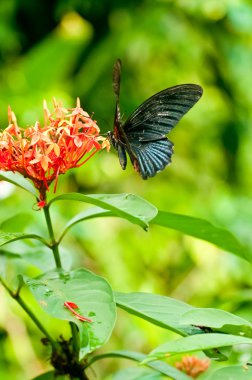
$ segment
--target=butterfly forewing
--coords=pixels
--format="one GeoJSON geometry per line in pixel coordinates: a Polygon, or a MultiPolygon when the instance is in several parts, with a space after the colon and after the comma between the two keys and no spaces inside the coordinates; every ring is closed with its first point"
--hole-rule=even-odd
{"type": "Polygon", "coordinates": [[[170,132],[179,121],[201,97],[202,93],[202,89],[200,86],[192,84],[187,84],[183,85],[175,86],[164,90],[154,95],[148,99],[132,113],[123,126],[129,140],[139,138],[140,141],[149,141],[157,139],[166,135],[170,132]]]}

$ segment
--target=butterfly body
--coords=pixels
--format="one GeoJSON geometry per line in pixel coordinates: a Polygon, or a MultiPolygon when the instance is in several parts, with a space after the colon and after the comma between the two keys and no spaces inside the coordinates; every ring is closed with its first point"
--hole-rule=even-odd
{"type": "Polygon", "coordinates": [[[202,94],[202,88],[194,84],[188,84],[180,85],[165,89],[154,95],[141,104],[129,117],[124,124],[121,121],[119,103],[121,62],[117,60],[114,67],[113,76],[113,85],[116,98],[116,106],[113,132],[108,132],[108,137],[113,146],[117,150],[119,159],[122,169],[125,169],[127,165],[127,153],[129,156],[132,164],[137,172],[145,179],[152,177],[158,172],[164,169],[170,163],[173,152],[173,144],[166,136],[174,127],[182,117],[200,98],[202,94]]]}

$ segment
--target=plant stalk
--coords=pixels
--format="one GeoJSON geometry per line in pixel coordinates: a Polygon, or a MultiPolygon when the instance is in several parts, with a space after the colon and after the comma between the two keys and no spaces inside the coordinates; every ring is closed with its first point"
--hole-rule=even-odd
{"type": "Polygon", "coordinates": [[[79,334],[78,329],[75,323],[74,322],[70,322],[70,326],[72,334],[72,344],[74,352],[77,358],[78,358],[79,354],[80,347],[79,342],[79,334]]]}
{"type": "Polygon", "coordinates": [[[55,262],[58,269],[61,269],[62,267],[61,261],[59,253],[58,244],[55,239],[50,214],[48,205],[47,205],[43,207],[43,209],[46,221],[49,234],[51,241],[51,247],[54,257],[55,262]]]}
{"type": "Polygon", "coordinates": [[[20,288],[19,286],[18,291],[14,292],[11,290],[4,280],[0,277],[0,281],[4,288],[5,288],[12,298],[16,300],[24,311],[28,314],[35,324],[39,329],[46,337],[51,344],[51,345],[55,350],[56,348],[56,343],[41,323],[37,318],[33,312],[27,305],[24,301],[20,296],[20,288]]]}

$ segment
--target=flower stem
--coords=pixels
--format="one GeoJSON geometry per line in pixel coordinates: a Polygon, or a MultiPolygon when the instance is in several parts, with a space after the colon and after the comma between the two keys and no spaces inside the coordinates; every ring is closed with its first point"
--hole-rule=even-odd
{"type": "Polygon", "coordinates": [[[20,286],[16,292],[13,292],[2,278],[0,276],[0,281],[4,288],[5,288],[12,298],[16,300],[22,308],[29,316],[33,321],[39,329],[46,337],[51,344],[52,348],[56,348],[56,343],[44,327],[41,323],[37,318],[33,312],[26,304],[20,296],[20,291],[21,287],[20,286]]]}
{"type": "Polygon", "coordinates": [[[56,262],[56,267],[60,269],[62,266],[60,257],[59,253],[58,244],[55,239],[50,215],[49,210],[49,206],[47,205],[43,207],[43,209],[44,213],[48,229],[49,234],[51,241],[51,248],[54,256],[55,264],[56,262]]]}

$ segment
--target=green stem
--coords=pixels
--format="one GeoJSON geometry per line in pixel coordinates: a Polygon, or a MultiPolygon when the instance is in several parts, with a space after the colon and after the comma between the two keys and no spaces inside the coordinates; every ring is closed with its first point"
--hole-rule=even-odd
{"type": "Polygon", "coordinates": [[[8,292],[12,298],[16,300],[22,308],[30,317],[42,333],[47,337],[48,341],[50,341],[52,347],[56,349],[56,343],[44,327],[41,323],[37,318],[33,312],[26,304],[20,296],[20,286],[16,292],[13,292],[2,278],[0,276],[0,281],[3,286],[8,292]]]}
{"type": "Polygon", "coordinates": [[[43,209],[47,225],[49,234],[51,241],[51,247],[56,265],[57,268],[61,269],[62,267],[61,261],[58,248],[58,244],[55,239],[50,214],[48,205],[46,205],[43,209]]]}
{"type": "MultiPolygon", "coordinates": [[[[84,368],[83,367],[79,362],[79,350],[80,352],[79,334],[78,329],[75,323],[69,321],[72,334],[72,352],[71,357],[72,355],[71,361],[72,363],[72,359],[75,361],[77,366],[78,366],[78,370],[79,374],[78,379],[83,380],[88,380],[84,372],[84,368]]],[[[55,239],[52,223],[49,211],[49,207],[47,204],[43,209],[49,234],[51,241],[50,247],[52,250],[54,257],[55,262],[58,269],[62,269],[62,266],[60,258],[58,246],[60,241],[57,242],[55,239]]],[[[54,365],[55,369],[57,366],[54,365]]]]}
{"type": "Polygon", "coordinates": [[[79,333],[77,325],[73,322],[69,322],[70,324],[72,335],[72,342],[73,350],[77,358],[78,358],[79,354],[80,347],[79,342],[79,333]]]}

